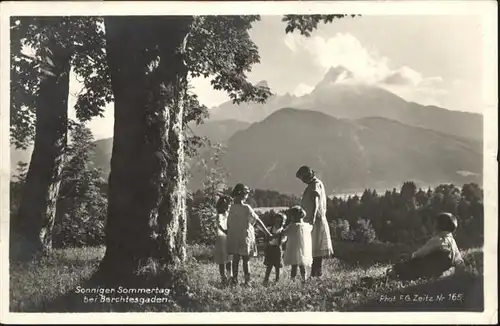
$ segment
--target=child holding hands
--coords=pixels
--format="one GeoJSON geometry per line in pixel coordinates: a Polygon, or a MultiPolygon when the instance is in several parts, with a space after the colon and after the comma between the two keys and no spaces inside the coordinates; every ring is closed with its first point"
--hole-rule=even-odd
{"type": "Polygon", "coordinates": [[[285,214],[279,212],[276,216],[274,225],[270,228],[270,232],[273,237],[269,241],[266,246],[265,253],[264,265],[266,266],[266,270],[265,277],[263,283],[265,286],[268,284],[270,275],[274,266],[275,272],[275,281],[278,282],[280,275],[280,268],[283,267],[283,244],[286,242],[287,238],[281,233],[285,224],[287,218],[285,214]]]}
{"type": "Polygon", "coordinates": [[[284,266],[291,266],[291,278],[295,279],[297,272],[297,267],[300,271],[302,282],[305,282],[306,278],[305,271],[305,267],[311,266],[313,260],[312,257],[312,241],[311,237],[312,225],[303,221],[307,213],[299,206],[294,206],[288,210],[288,214],[292,221],[292,222],[281,234],[287,237],[287,242],[284,254],[284,266]]]}
{"type": "Polygon", "coordinates": [[[257,224],[264,232],[267,237],[271,236],[265,225],[251,207],[246,202],[251,189],[240,183],[235,186],[233,190],[233,195],[234,201],[230,209],[227,222],[228,230],[227,243],[228,253],[233,255],[233,266],[232,264],[233,273],[232,284],[238,284],[238,272],[240,257],[242,260],[243,270],[245,278],[245,284],[248,285],[250,281],[249,258],[257,254],[257,250],[254,225],[257,224]]]}

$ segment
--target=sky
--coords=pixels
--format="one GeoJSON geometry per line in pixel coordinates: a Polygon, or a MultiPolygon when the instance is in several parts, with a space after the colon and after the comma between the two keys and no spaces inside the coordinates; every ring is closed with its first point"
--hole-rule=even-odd
{"type": "MultiPolygon", "coordinates": [[[[483,34],[480,16],[450,16],[434,15],[404,16],[400,15],[366,16],[336,20],[330,24],[321,24],[308,38],[297,33],[285,34],[285,24],[281,20],[281,16],[262,16],[260,21],[256,22],[250,32],[251,37],[259,49],[261,60],[248,75],[250,80],[255,83],[265,79],[273,93],[280,94],[291,93],[299,96],[308,93],[323,77],[329,68],[341,65],[352,71],[356,80],[385,88],[407,100],[426,105],[436,105],[452,110],[482,113],[483,34]]],[[[211,108],[229,100],[224,92],[212,90],[209,79],[200,78],[192,81],[193,91],[198,95],[201,102],[211,108]]],[[[105,108],[104,118],[96,118],[88,124],[97,139],[113,136],[113,103],[105,108]]],[[[70,85],[70,92],[75,94],[82,88],[73,76],[70,85]]],[[[74,96],[70,95],[70,105],[77,101],[74,96]]]]}

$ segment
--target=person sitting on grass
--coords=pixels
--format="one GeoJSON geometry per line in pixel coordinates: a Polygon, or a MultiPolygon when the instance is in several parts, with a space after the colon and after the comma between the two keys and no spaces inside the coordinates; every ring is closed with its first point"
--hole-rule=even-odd
{"type": "Polygon", "coordinates": [[[275,281],[278,282],[280,277],[280,268],[283,267],[283,244],[286,242],[287,238],[281,234],[287,218],[284,213],[278,213],[275,217],[275,223],[269,230],[272,235],[277,235],[277,237],[271,238],[267,244],[266,243],[264,265],[266,266],[266,270],[265,277],[263,283],[264,286],[268,285],[271,272],[274,266],[275,272],[275,281]]]}
{"type": "Polygon", "coordinates": [[[388,270],[387,276],[405,280],[412,280],[420,278],[438,277],[448,270],[452,267],[462,270],[464,266],[463,260],[452,233],[456,230],[458,223],[457,218],[453,215],[449,213],[442,213],[437,216],[435,224],[437,232],[425,244],[408,258],[397,263],[388,270]]]}

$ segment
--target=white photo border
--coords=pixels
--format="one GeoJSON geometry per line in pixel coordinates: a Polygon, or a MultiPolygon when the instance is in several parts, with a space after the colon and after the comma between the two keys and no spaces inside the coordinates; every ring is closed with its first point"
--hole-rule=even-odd
{"type": "Polygon", "coordinates": [[[2,323],[50,324],[73,323],[121,323],[134,324],[146,322],[153,324],[162,323],[220,324],[233,323],[334,324],[338,323],[349,324],[355,323],[392,324],[425,323],[444,324],[494,324],[498,322],[497,263],[498,229],[498,167],[497,163],[498,143],[498,42],[497,1],[470,1],[257,1],[238,2],[222,1],[128,1],[104,2],[99,1],[21,2],[1,2],[0,50],[1,67],[0,126],[0,251],[0,273],[1,295],[0,319],[2,323]],[[484,309],[483,313],[459,312],[391,312],[389,317],[386,312],[348,312],[252,313],[52,313],[9,313],[9,184],[10,174],[9,125],[10,77],[9,68],[10,36],[9,20],[11,16],[108,15],[213,15],[240,14],[281,15],[294,13],[301,14],[314,14],[337,13],[371,15],[478,15],[482,17],[483,27],[483,83],[484,127],[483,152],[484,162],[483,177],[485,220],[484,267],[484,309]]]}

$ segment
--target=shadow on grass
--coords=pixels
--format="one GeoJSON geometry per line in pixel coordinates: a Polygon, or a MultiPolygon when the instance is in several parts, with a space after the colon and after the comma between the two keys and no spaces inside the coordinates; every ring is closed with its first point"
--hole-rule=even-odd
{"type": "MultiPolygon", "coordinates": [[[[193,245],[189,247],[188,255],[188,259],[193,257],[195,262],[205,264],[214,264],[214,247],[199,245],[193,245]]],[[[265,252],[265,245],[260,243],[257,247],[258,253],[257,257],[263,257],[265,252]]]]}
{"type": "Polygon", "coordinates": [[[334,256],[348,266],[353,267],[362,267],[367,268],[374,265],[381,264],[391,264],[399,260],[402,255],[413,251],[417,246],[397,244],[399,245],[376,242],[368,244],[340,241],[334,243],[334,256]]]}
{"type": "MultiPolygon", "coordinates": [[[[366,292],[365,300],[358,304],[349,306],[346,311],[461,311],[480,312],[484,310],[484,300],[483,253],[480,248],[473,248],[462,252],[467,271],[462,273],[427,281],[390,281],[382,277],[370,280],[368,286],[362,282],[356,285],[357,289],[343,289],[347,291],[366,292]]],[[[376,255],[367,261],[362,262],[361,265],[375,262],[384,262],[391,261],[387,258],[396,257],[399,253],[397,249],[384,258],[384,255],[376,255]]]]}
{"type": "Polygon", "coordinates": [[[11,288],[9,292],[10,299],[9,310],[12,312],[40,312],[45,310],[44,305],[54,299],[59,297],[70,289],[75,287],[89,277],[93,272],[98,264],[100,257],[87,256],[79,258],[77,254],[71,255],[62,254],[56,250],[52,255],[48,256],[36,257],[30,261],[22,261],[10,260],[10,284],[11,288]]]}
{"type": "Polygon", "coordinates": [[[191,298],[189,292],[189,287],[183,282],[176,281],[174,276],[162,276],[162,278],[168,278],[168,280],[159,280],[149,281],[147,285],[141,282],[125,285],[122,288],[129,289],[152,289],[157,288],[166,290],[166,292],[158,294],[134,293],[136,294],[119,294],[119,286],[104,286],[102,282],[94,275],[92,278],[81,282],[78,286],[53,300],[34,305],[25,309],[24,312],[47,312],[45,313],[86,312],[179,312],[188,309],[196,303],[191,298]],[[102,291],[114,289],[114,292],[102,294],[97,293],[85,294],[77,291],[78,288],[83,289],[102,289],[102,291]],[[118,301],[109,302],[114,299],[118,301]]]}
{"type": "MultiPolygon", "coordinates": [[[[189,248],[188,256],[197,259],[187,262],[181,269],[166,273],[130,284],[128,288],[165,288],[170,290],[166,302],[158,303],[103,302],[98,293],[76,293],[77,286],[84,289],[109,289],[109,284],[106,288],[92,272],[97,268],[101,255],[96,253],[82,257],[81,253],[73,251],[36,264],[31,269],[35,274],[22,273],[28,268],[24,265],[11,264],[11,274],[17,274],[16,286],[22,285],[19,281],[23,281],[27,284],[17,292],[24,295],[16,296],[15,305],[11,305],[11,311],[16,312],[155,312],[188,312],[205,311],[211,306],[228,311],[241,311],[242,307],[236,306],[242,303],[241,298],[237,300],[230,300],[232,306],[227,306],[219,301],[219,296],[210,292],[224,290],[215,280],[206,282],[212,290],[201,293],[191,290],[190,286],[195,288],[197,283],[189,283],[191,274],[206,270],[206,263],[213,264],[211,248],[201,246],[189,248]],[[68,266],[75,280],[64,287],[55,286],[59,276],[59,270],[68,266]],[[40,285],[46,284],[47,293],[40,285]],[[37,289],[33,293],[24,289],[37,289]],[[46,296],[50,289],[53,295],[46,296]],[[198,263],[203,263],[201,270],[198,263]],[[90,297],[95,302],[89,302],[90,297]]],[[[466,263],[475,273],[464,274],[427,282],[406,283],[404,288],[396,281],[375,280],[369,284],[361,283],[351,287],[351,282],[342,290],[332,294],[332,307],[326,310],[355,311],[483,311],[483,277],[474,275],[482,275],[482,250],[470,250],[464,257],[466,263]],[[425,300],[425,298],[443,296],[443,300],[438,302],[425,300]],[[364,299],[355,301],[358,297],[364,299]]],[[[297,302],[288,302],[286,298],[277,303],[292,312],[295,307],[305,308],[294,304],[303,303],[299,297],[297,302]]],[[[245,291],[246,300],[251,299],[251,303],[261,301],[262,297],[256,298],[245,291]]],[[[323,288],[313,289],[330,293],[331,283],[325,283],[323,288]]],[[[135,294],[131,296],[146,299],[151,298],[150,294],[135,294]]],[[[366,265],[372,265],[372,259],[366,265]]]]}
{"type": "Polygon", "coordinates": [[[214,248],[213,246],[209,246],[197,244],[193,244],[188,247],[188,251],[187,253],[188,259],[194,259],[195,262],[206,264],[213,263],[214,248]]]}
{"type": "MultiPolygon", "coordinates": [[[[77,295],[74,290],[70,290],[70,291],[51,300],[37,300],[20,302],[11,300],[9,310],[13,313],[29,313],[52,312],[91,312],[95,310],[84,304],[82,300],[82,297],[77,295]],[[74,308],[79,305],[78,309],[74,308]],[[84,309],[89,307],[89,310],[84,309]]],[[[86,288],[88,282],[84,282],[79,285],[86,288]]]]}
{"type": "MultiPolygon", "coordinates": [[[[26,312],[34,311],[51,313],[80,312],[117,312],[121,311],[119,305],[108,306],[94,302],[92,303],[87,301],[88,298],[97,298],[97,295],[93,294],[89,295],[84,295],[76,292],[76,288],[50,301],[43,301],[37,305],[31,307],[27,307],[26,312]]],[[[78,286],[82,288],[98,288],[98,283],[91,279],[81,282],[78,286]]]]}
{"type": "Polygon", "coordinates": [[[98,274],[97,263],[94,272],[85,278],[81,278],[78,282],[72,284],[70,288],[59,294],[46,298],[29,301],[13,307],[11,302],[10,311],[15,312],[42,312],[47,313],[86,312],[176,312],[188,309],[196,304],[188,285],[188,276],[186,271],[178,268],[170,269],[166,268],[152,274],[135,274],[118,281],[105,275],[107,282],[103,282],[103,275],[98,274]]]}

